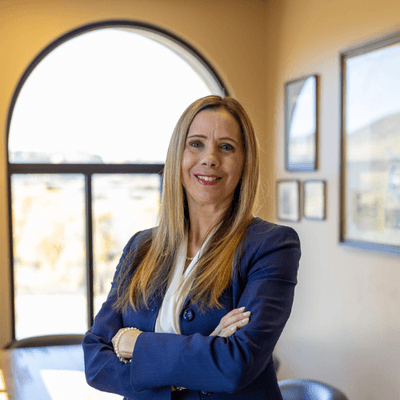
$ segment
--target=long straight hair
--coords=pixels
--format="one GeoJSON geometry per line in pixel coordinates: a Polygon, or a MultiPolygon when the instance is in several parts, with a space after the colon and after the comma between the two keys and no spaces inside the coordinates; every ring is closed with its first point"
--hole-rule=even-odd
{"type": "Polygon", "coordinates": [[[235,255],[253,218],[254,201],[258,186],[259,170],[258,146],[252,124],[246,112],[237,100],[230,97],[221,98],[220,96],[211,95],[200,99],[191,104],[184,112],[177,123],[170,141],[165,164],[162,197],[159,213],[159,225],[153,230],[152,237],[142,243],[136,251],[134,257],[125,257],[134,261],[125,267],[125,272],[120,276],[117,292],[116,310],[126,310],[130,305],[136,310],[141,307],[148,308],[150,299],[155,295],[164,293],[172,276],[178,250],[189,227],[189,215],[185,190],[182,185],[181,174],[182,159],[190,126],[196,115],[203,110],[223,109],[229,112],[237,121],[241,129],[244,157],[242,176],[235,190],[232,203],[211,230],[215,229],[205,251],[199,259],[196,267],[192,273],[194,280],[190,290],[191,301],[202,309],[206,307],[212,308],[221,306],[219,299],[223,291],[231,284],[235,255]]]}

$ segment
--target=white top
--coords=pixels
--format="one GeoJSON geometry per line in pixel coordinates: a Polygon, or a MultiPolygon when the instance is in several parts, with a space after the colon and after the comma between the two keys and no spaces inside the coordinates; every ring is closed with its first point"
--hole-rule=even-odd
{"type": "Polygon", "coordinates": [[[177,261],[175,265],[172,280],[168,288],[166,293],[156,321],[155,332],[160,333],[168,333],[181,334],[179,322],[179,316],[193,282],[186,286],[187,290],[183,293],[181,284],[189,275],[195,267],[197,262],[206,246],[211,236],[209,236],[191,262],[184,273],[183,273],[186,261],[187,253],[187,243],[188,239],[186,234],[183,242],[180,247],[178,254],[177,261]],[[179,297],[181,299],[179,303],[178,302],[179,297]]]}

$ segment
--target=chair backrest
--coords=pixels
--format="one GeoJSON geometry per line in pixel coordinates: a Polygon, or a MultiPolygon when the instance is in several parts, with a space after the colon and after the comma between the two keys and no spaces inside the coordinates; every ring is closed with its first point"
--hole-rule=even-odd
{"type": "Polygon", "coordinates": [[[291,380],[279,381],[279,386],[284,400],[348,400],[345,394],[338,389],[332,386],[322,382],[313,380],[295,379],[291,380]]]}
{"type": "Polygon", "coordinates": [[[13,349],[20,348],[37,347],[57,346],[70,345],[81,345],[84,335],[82,334],[65,334],[63,335],[54,335],[36,336],[14,341],[7,345],[4,349],[13,349]]]}
{"type": "Polygon", "coordinates": [[[280,365],[280,359],[273,353],[272,355],[276,373],[278,372],[280,365]]]}

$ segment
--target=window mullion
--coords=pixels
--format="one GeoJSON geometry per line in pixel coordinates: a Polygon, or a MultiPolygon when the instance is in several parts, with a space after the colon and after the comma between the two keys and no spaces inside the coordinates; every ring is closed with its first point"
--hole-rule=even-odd
{"type": "Polygon", "coordinates": [[[90,328],[92,326],[94,318],[94,293],[93,284],[94,280],[93,271],[93,223],[92,196],[92,175],[88,173],[85,176],[85,214],[86,236],[86,273],[87,295],[87,313],[88,327],[90,328]]]}

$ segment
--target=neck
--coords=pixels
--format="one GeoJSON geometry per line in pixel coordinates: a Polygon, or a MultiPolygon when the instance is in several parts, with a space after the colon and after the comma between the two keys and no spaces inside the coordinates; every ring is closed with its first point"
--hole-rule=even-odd
{"type": "Polygon", "coordinates": [[[187,257],[193,257],[197,253],[208,236],[212,231],[215,224],[221,216],[226,210],[209,210],[207,213],[207,210],[201,210],[195,209],[193,210],[189,210],[190,216],[190,226],[188,234],[188,242],[187,257]]]}

